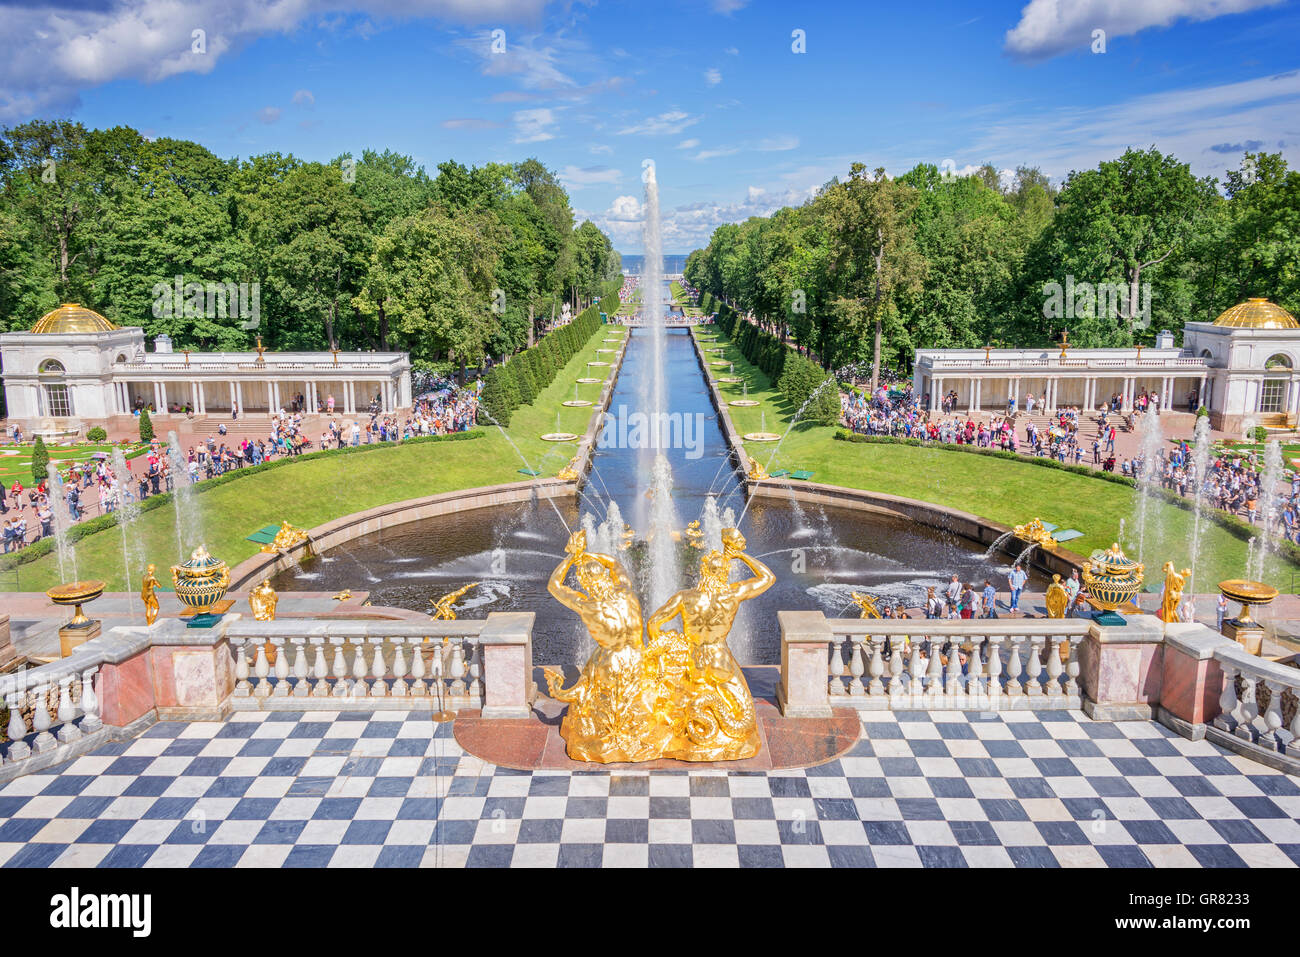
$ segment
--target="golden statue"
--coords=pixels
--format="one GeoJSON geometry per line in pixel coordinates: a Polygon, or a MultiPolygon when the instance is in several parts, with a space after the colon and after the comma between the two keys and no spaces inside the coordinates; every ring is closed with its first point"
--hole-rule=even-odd
{"type": "Polygon", "coordinates": [[[1173,561],[1167,561],[1162,568],[1165,574],[1164,592],[1159,617],[1166,623],[1177,622],[1181,621],[1180,607],[1183,589],[1187,579],[1191,573],[1190,569],[1184,569],[1180,572],[1176,570],[1173,561]]]}
{"type": "Polygon", "coordinates": [[[1053,573],[1053,580],[1046,592],[1045,601],[1049,618],[1060,619],[1065,617],[1065,611],[1069,603],[1069,595],[1065,587],[1061,582],[1061,576],[1053,573]]]}
{"type": "Polygon", "coordinates": [[[704,548],[702,540],[703,534],[701,529],[699,520],[694,520],[688,524],[685,530],[685,535],[690,546],[696,548],[704,548]]]}
{"type": "Polygon", "coordinates": [[[352,599],[352,594],[349,589],[345,589],[332,596],[332,600],[339,601],[346,601],[352,599]]]}
{"type": "Polygon", "coordinates": [[[155,590],[161,585],[155,576],[156,568],[155,564],[148,564],[145,577],[142,579],[140,596],[144,605],[146,624],[151,625],[157,620],[159,609],[159,603],[155,590]]]}
{"type": "Polygon", "coordinates": [[[868,595],[855,592],[851,592],[851,600],[860,608],[860,618],[867,619],[879,619],[882,617],[877,608],[876,604],[878,599],[868,595]]]}
{"type": "Polygon", "coordinates": [[[574,481],[578,479],[578,475],[576,469],[576,456],[558,472],[556,477],[562,481],[574,481]]]}
{"type": "Polygon", "coordinates": [[[269,553],[287,550],[309,541],[309,537],[306,531],[291,525],[285,520],[271,543],[262,545],[260,551],[264,553],[269,553]]]}
{"type": "Polygon", "coordinates": [[[271,621],[275,620],[278,597],[268,578],[263,580],[259,587],[250,591],[248,598],[249,605],[256,621],[271,621]]]}
{"type": "Polygon", "coordinates": [[[765,592],[775,581],[775,576],[764,564],[744,554],[745,540],[735,528],[722,530],[723,551],[710,551],[702,558],[696,587],[678,592],[651,616],[647,624],[649,639],[647,654],[657,672],[656,710],[669,725],[673,736],[661,756],[689,761],[739,760],[756,755],[760,747],[754,704],[741,670],[725,642],[741,603],[765,592]],[[751,579],[730,583],[730,565],[737,559],[755,573],[751,579]],[[661,631],[663,626],[680,615],[683,632],[661,631]]]}
{"type": "Polygon", "coordinates": [[[1029,542],[1047,546],[1057,546],[1057,542],[1045,528],[1040,518],[1036,518],[1027,524],[1015,526],[1012,534],[1017,538],[1029,542]]]}
{"type": "Polygon", "coordinates": [[[769,478],[765,468],[755,457],[750,456],[750,465],[748,473],[749,478],[756,481],[764,480],[769,478]]]}
{"type": "Polygon", "coordinates": [[[457,617],[452,605],[462,596],[471,589],[477,586],[479,582],[472,582],[459,589],[436,599],[429,600],[436,607],[431,614],[432,620],[456,620],[457,617]]]}
{"type": "Polygon", "coordinates": [[[656,686],[645,669],[641,607],[623,565],[610,556],[587,552],[585,531],[573,532],[566,545],[566,556],[548,580],[548,590],[556,599],[579,615],[598,647],[584,666],[574,687],[563,690],[563,674],[553,669],[544,670],[550,696],[569,704],[559,731],[566,742],[566,752],[572,759],[602,763],[646,761],[660,756],[672,735],[670,729],[655,713],[656,686]],[[564,584],[570,568],[574,570],[581,589],[573,589],[564,584]]]}

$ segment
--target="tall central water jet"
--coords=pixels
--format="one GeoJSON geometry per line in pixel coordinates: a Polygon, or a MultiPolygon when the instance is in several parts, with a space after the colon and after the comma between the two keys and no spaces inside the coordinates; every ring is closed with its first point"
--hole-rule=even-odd
{"type": "Polygon", "coordinates": [[[646,443],[641,459],[642,473],[651,479],[647,507],[642,525],[648,546],[647,582],[650,608],[658,607],[679,589],[677,547],[672,534],[680,527],[672,501],[672,473],[667,457],[663,453],[669,434],[664,388],[665,322],[662,288],[663,280],[663,261],[658,188],[654,162],[648,159],[642,163],[645,194],[643,217],[644,266],[642,280],[642,317],[651,337],[650,379],[643,381],[640,399],[650,425],[651,441],[646,443]]]}

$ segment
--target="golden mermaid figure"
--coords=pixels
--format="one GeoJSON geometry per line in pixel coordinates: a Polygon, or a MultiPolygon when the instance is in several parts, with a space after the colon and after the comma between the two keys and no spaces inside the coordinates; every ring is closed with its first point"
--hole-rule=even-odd
{"type": "Polygon", "coordinates": [[[569,705],[560,727],[567,753],[572,759],[602,763],[646,761],[660,756],[672,733],[654,713],[655,686],[645,671],[641,608],[628,575],[620,563],[610,556],[586,551],[585,531],[573,532],[566,546],[566,558],[551,575],[547,589],[556,599],[579,615],[597,645],[573,688],[563,689],[563,677],[557,670],[545,669],[549,695],[569,705]],[[573,589],[564,584],[570,568],[575,571],[580,589],[573,589]]]}
{"type": "Polygon", "coordinates": [[[753,700],[739,666],[725,641],[742,602],[764,593],[776,580],[772,572],[762,563],[744,554],[745,540],[735,528],[722,531],[722,552],[710,551],[701,559],[699,580],[694,588],[677,592],[648,621],[649,645],[646,654],[659,679],[655,707],[674,733],[662,756],[690,761],[738,760],[754,756],[761,747],[753,700]],[[755,574],[751,578],[732,584],[729,567],[738,559],[755,574]],[[680,616],[683,632],[663,631],[663,626],[680,616]]]}

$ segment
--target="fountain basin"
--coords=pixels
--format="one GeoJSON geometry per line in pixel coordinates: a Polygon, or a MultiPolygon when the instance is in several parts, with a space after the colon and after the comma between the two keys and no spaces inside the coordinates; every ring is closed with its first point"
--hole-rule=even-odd
{"type": "Polygon", "coordinates": [[[745,380],[739,377],[719,377],[714,381],[721,383],[739,383],[745,380]]]}
{"type": "Polygon", "coordinates": [[[587,407],[593,404],[591,401],[574,399],[565,401],[561,404],[567,407],[587,407]]]}
{"type": "Polygon", "coordinates": [[[604,349],[597,349],[596,352],[598,354],[613,354],[618,350],[604,349]]]}
{"type": "Polygon", "coordinates": [[[604,361],[592,361],[586,364],[589,366],[605,367],[609,366],[609,363],[604,361]]]}
{"type": "Polygon", "coordinates": [[[741,399],[737,400],[733,400],[729,402],[729,406],[742,407],[752,407],[761,404],[756,400],[741,399]]]}
{"type": "Polygon", "coordinates": [[[745,441],[762,442],[770,442],[777,441],[782,437],[776,433],[761,431],[743,433],[743,438],[745,441]]]}
{"type": "Polygon", "coordinates": [[[582,377],[575,380],[576,382],[586,384],[593,384],[602,383],[606,380],[600,378],[590,377],[582,377]]]}
{"type": "Polygon", "coordinates": [[[727,367],[732,365],[731,361],[723,360],[714,361],[710,364],[715,367],[727,367]]]}
{"type": "Polygon", "coordinates": [[[567,432],[554,432],[543,434],[539,437],[543,440],[550,442],[564,442],[573,441],[579,438],[578,434],[567,432]]]}

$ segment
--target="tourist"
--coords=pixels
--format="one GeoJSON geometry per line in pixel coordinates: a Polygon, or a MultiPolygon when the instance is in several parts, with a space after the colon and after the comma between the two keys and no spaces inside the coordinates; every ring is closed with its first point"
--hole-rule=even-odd
{"type": "Polygon", "coordinates": [[[1222,592],[1218,597],[1216,608],[1216,615],[1217,621],[1215,629],[1222,633],[1225,619],[1227,615],[1228,605],[1228,599],[1222,592]]]}
{"type": "Polygon", "coordinates": [[[989,619],[996,618],[996,589],[992,585],[989,579],[985,579],[982,597],[982,603],[984,611],[984,617],[989,619]]]}
{"type": "Polygon", "coordinates": [[[949,583],[945,591],[945,596],[950,607],[956,607],[961,599],[962,587],[957,574],[953,574],[949,583]]]}
{"type": "Polygon", "coordinates": [[[981,610],[981,600],[980,593],[972,582],[972,584],[967,585],[962,597],[963,607],[962,617],[968,619],[976,619],[982,617],[981,610]]]}
{"type": "Polygon", "coordinates": [[[1027,581],[1027,575],[1018,563],[1015,563],[1008,578],[1010,593],[1009,611],[1019,611],[1019,599],[1022,590],[1027,581]]]}
{"type": "Polygon", "coordinates": [[[927,587],[927,599],[925,609],[925,617],[928,619],[937,619],[941,617],[943,602],[936,594],[935,588],[932,586],[927,587]]]}
{"type": "Polygon", "coordinates": [[[1067,618],[1073,616],[1075,610],[1075,606],[1081,591],[1081,583],[1078,568],[1072,570],[1071,576],[1065,583],[1065,587],[1067,594],[1067,605],[1064,613],[1067,618]]]}

